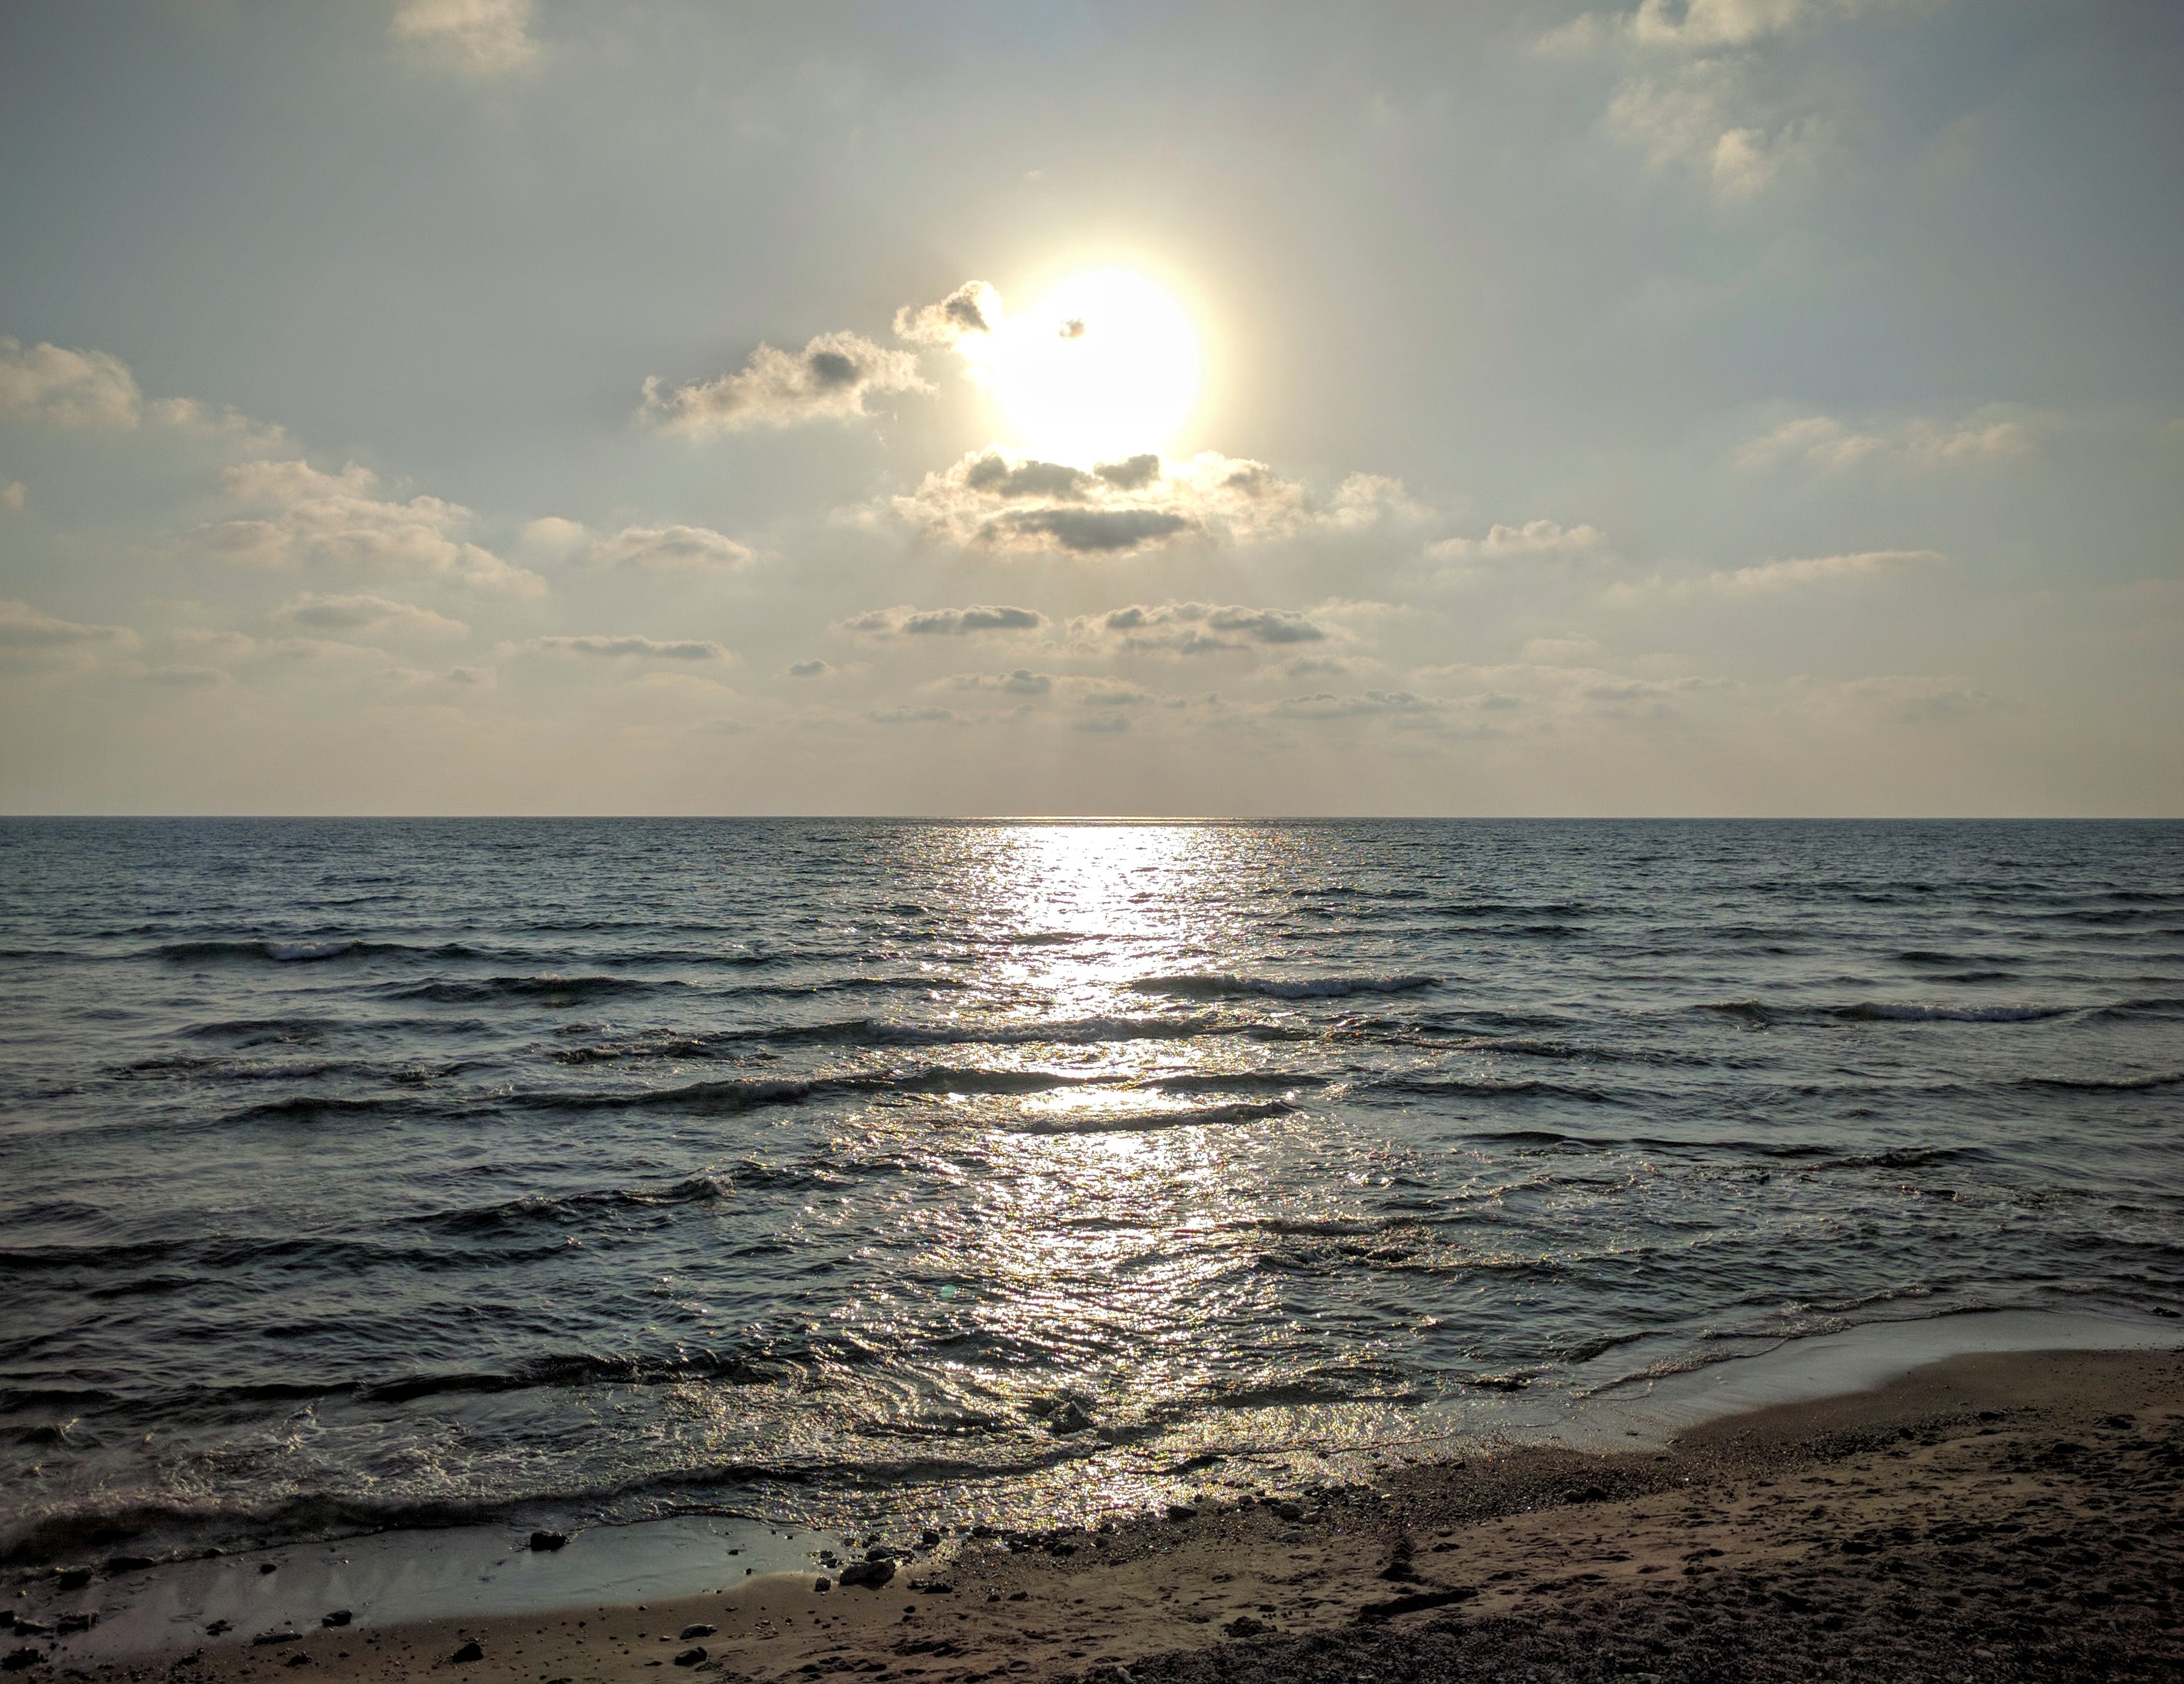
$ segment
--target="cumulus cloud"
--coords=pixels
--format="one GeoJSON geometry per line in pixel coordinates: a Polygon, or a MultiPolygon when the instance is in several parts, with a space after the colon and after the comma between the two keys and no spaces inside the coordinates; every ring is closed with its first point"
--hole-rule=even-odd
{"type": "Polygon", "coordinates": [[[1348,496],[1322,510],[1301,487],[1263,464],[1208,452],[1173,465],[1149,454],[1096,466],[1089,471],[989,449],[968,454],[944,471],[928,475],[915,493],[893,499],[896,514],[928,539],[1008,550],[1056,550],[1084,555],[1119,555],[1188,537],[1241,544],[1300,533],[1317,524],[1348,527],[1360,522],[1361,487],[1393,486],[1395,482],[1351,482],[1348,496]]]}
{"type": "Polygon", "coordinates": [[[519,540],[526,549],[553,556],[565,556],[586,544],[589,534],[582,522],[558,516],[544,516],[525,523],[518,529],[519,540]]]}
{"type": "Polygon", "coordinates": [[[394,11],[390,31],[393,39],[426,53],[447,66],[471,74],[492,76],[520,69],[536,58],[538,47],[529,34],[533,0],[402,0],[394,11]]]}
{"type": "Polygon", "coordinates": [[[1178,601],[1152,605],[1128,605],[1102,615],[1074,619],[1068,627],[1072,641],[1131,653],[1154,652],[1186,655],[1323,643],[1330,636],[1327,629],[1300,612],[1190,601],[1178,601]]]}
{"type": "Polygon", "coordinates": [[[695,639],[660,640],[637,634],[610,635],[588,634],[544,636],[535,640],[533,647],[542,650],[609,658],[635,657],[696,661],[727,659],[728,651],[718,642],[695,639]]]}
{"type": "Polygon", "coordinates": [[[828,676],[838,670],[830,663],[823,660],[814,658],[793,662],[786,670],[788,676],[803,679],[818,678],[828,676]]]}
{"type": "Polygon", "coordinates": [[[1860,430],[1831,416],[1816,415],[1792,420],[1743,446],[1736,457],[1739,466],[1757,469],[1804,462],[1824,469],[1841,470],[1875,458],[1891,460],[1925,469],[2006,460],[2024,455],[2032,446],[2026,427],[2020,421],[1993,418],[1992,411],[1953,424],[1915,418],[1880,427],[1860,430]]]}
{"type": "Polygon", "coordinates": [[[459,636],[468,633],[465,623],[421,607],[371,595],[337,595],[306,593],[274,610],[275,621],[307,631],[399,632],[415,635],[459,636]]]}
{"type": "Polygon", "coordinates": [[[695,572],[736,570],[749,565],[755,558],[748,547],[709,528],[678,525],[658,527],[629,527],[592,547],[588,558],[596,566],[657,572],[695,572]]]}
{"type": "Polygon", "coordinates": [[[1873,577],[1944,561],[1944,555],[1932,550],[1886,550],[1772,561],[1710,575],[1709,583],[1717,589],[1735,593],[1774,592],[1873,577]]]}
{"type": "Polygon", "coordinates": [[[120,360],[103,352],[68,350],[43,342],[26,349],[14,337],[0,337],[0,407],[53,427],[134,428],[140,420],[143,399],[133,376],[120,360]]]}
{"type": "Polygon", "coordinates": [[[1048,624],[1045,616],[1034,610],[1018,606],[981,605],[961,608],[921,610],[905,606],[871,611],[841,622],[843,629],[862,636],[884,638],[902,636],[958,636],[985,633],[1012,633],[1039,631],[1048,624]]]}
{"type": "Polygon", "coordinates": [[[893,324],[896,336],[908,342],[953,349],[970,334],[990,334],[1005,317],[1000,295],[989,283],[974,280],[965,284],[939,302],[921,306],[905,306],[897,311],[893,324]]]}
{"type": "Polygon", "coordinates": [[[866,416],[866,395],[876,393],[927,392],[932,389],[918,373],[915,354],[886,349],[850,332],[816,336],[799,353],[760,344],[741,371],[709,381],[668,388],[657,376],[644,382],[641,414],[664,430],[702,438],[724,431],[786,427],[822,420],[844,421],[866,416]]]}
{"type": "Polygon", "coordinates": [[[309,561],[370,572],[438,573],[477,586],[535,594],[545,587],[536,574],[510,564],[484,548],[453,536],[472,519],[470,510],[437,498],[421,495],[400,503],[380,496],[376,475],[352,463],[335,475],[314,469],[304,460],[260,460],[235,466],[222,475],[222,489],[237,503],[262,511],[256,516],[202,526],[190,536],[193,548],[241,564],[277,568],[309,561]]]}
{"type": "Polygon", "coordinates": [[[1429,555],[1447,560],[1498,560],[1514,557],[1575,554],[1596,549],[1606,542],[1602,532],[1586,523],[1566,528],[1550,520],[1536,519],[1520,526],[1493,525],[1485,538],[1451,538],[1429,547],[1429,555]]]}
{"type": "Polygon", "coordinates": [[[56,427],[132,431],[146,421],[163,428],[226,435],[260,449],[273,448],[286,439],[281,428],[253,421],[231,407],[208,405],[187,399],[146,400],[127,365],[106,352],[65,349],[43,342],[26,349],[14,338],[0,335],[0,410],[56,427]]]}

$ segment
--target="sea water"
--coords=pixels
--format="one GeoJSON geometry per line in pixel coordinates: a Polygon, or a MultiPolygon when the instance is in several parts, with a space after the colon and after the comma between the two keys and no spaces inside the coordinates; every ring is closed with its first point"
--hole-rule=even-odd
{"type": "Polygon", "coordinates": [[[1191,1482],[1268,1486],[1353,1472],[1448,1434],[1537,1425],[1626,1385],[1870,1323],[2066,1308],[2146,1326],[2184,1311],[2184,827],[2171,823],[1544,822],[1068,823],[825,821],[12,821],[0,830],[0,1559],[242,1547],[415,1525],[585,1524],[675,1514],[845,1525],[877,1514],[1016,1525],[1126,1509],[1191,1482]]]}

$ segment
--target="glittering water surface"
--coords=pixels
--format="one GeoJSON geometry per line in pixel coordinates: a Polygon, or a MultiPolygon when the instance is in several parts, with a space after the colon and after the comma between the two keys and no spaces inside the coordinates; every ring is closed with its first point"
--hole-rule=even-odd
{"type": "Polygon", "coordinates": [[[1140,1499],[1157,1479],[1227,1452],[1302,1458],[1392,1440],[1452,1399],[1565,1395],[1857,1321],[1999,1305],[2184,1310],[2184,827],[2170,824],[1375,823],[1159,825],[665,822],[8,822],[0,824],[0,1427],[12,1465],[0,1498],[0,1550],[34,1557],[93,1534],[195,1545],[492,1514],[629,1517],[690,1506],[811,1517],[913,1502],[922,1513],[990,1515],[1140,1499]]]}

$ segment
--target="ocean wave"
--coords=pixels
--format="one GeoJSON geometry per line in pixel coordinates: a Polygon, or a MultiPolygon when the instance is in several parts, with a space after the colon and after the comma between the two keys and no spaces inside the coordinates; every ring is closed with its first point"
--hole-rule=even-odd
{"type": "Polygon", "coordinates": [[[447,1004],[489,1004],[507,1001],[534,1001],[554,1004],[621,996],[648,995],[688,986],[675,979],[652,981],[604,974],[567,976],[549,974],[464,979],[441,978],[388,986],[380,990],[383,997],[447,1004]]]}
{"type": "Polygon", "coordinates": [[[1136,992],[1202,998],[1257,997],[1276,999],[1342,998],[1359,995],[1404,993],[1437,986],[1438,978],[1416,973],[1368,973],[1293,979],[1270,978],[1233,973],[1190,973],[1137,979],[1128,985],[1136,992]]]}
{"type": "Polygon", "coordinates": [[[1978,1006],[1863,1001],[1840,1004],[1777,1005],[1755,1000],[1707,1002],[1691,1009],[1740,1019],[1760,1026],[1829,1023],[2023,1023],[2047,1021],[2073,1015],[2085,1007],[2025,1003],[1978,1006]]]}
{"type": "Polygon", "coordinates": [[[2118,1092],[2146,1091],[2184,1085],[2184,1071],[2110,1078],[2040,1076],[2022,1079],[2016,1085],[2028,1089],[2086,1092],[2118,1092]]]}
{"type": "Polygon", "coordinates": [[[1574,1099],[1589,1104],[1625,1104],[1624,1099],[1599,1088],[1529,1079],[1499,1080],[1485,1078],[1394,1078],[1368,1085],[1359,1090],[1422,1097],[1538,1098],[1574,1099]]]}
{"type": "Polygon", "coordinates": [[[1048,1135],[1151,1132],[1186,1127],[1223,1125],[1253,1121],[1294,1112],[1300,1107],[1284,1101],[1240,1101],[1220,1106],[1125,1113],[1086,1113],[1079,1115],[1040,1117],[1022,1120],[1011,1125],[1013,1133],[1048,1135]]]}

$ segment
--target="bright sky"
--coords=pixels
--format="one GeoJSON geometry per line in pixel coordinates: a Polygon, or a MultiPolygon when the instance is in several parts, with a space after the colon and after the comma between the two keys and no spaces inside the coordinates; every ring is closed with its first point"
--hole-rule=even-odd
{"type": "Polygon", "coordinates": [[[0,34],[0,810],[132,812],[2184,813],[2184,11],[2165,0],[1712,0],[1440,5],[557,3],[555,0],[359,0],[335,8],[178,0],[6,8],[0,34]]]}

